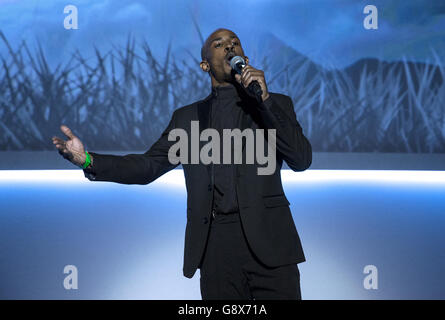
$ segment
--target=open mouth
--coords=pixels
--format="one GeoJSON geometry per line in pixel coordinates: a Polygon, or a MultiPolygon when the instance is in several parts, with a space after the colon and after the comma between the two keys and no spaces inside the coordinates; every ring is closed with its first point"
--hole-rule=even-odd
{"type": "Polygon", "coordinates": [[[236,56],[237,55],[233,52],[231,52],[227,54],[225,58],[226,62],[230,65],[230,62],[232,58],[236,56]]]}

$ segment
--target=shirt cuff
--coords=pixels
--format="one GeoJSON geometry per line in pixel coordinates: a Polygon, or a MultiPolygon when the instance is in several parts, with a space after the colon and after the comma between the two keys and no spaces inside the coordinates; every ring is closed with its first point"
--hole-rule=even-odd
{"type": "Polygon", "coordinates": [[[92,172],[88,171],[88,169],[83,169],[84,175],[84,176],[90,180],[96,180],[96,174],[92,172]]]}
{"type": "Polygon", "coordinates": [[[265,110],[269,110],[271,109],[273,104],[272,98],[269,94],[269,97],[264,101],[260,103],[258,108],[262,111],[265,110]]]}

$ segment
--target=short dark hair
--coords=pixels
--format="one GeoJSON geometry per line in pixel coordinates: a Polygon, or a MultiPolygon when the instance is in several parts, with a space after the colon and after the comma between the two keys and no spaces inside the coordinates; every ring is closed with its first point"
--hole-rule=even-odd
{"type": "Polygon", "coordinates": [[[206,38],[206,39],[203,44],[201,50],[201,59],[206,61],[207,57],[208,41],[211,35],[212,35],[217,32],[224,30],[229,31],[235,34],[233,31],[226,28],[219,28],[215,30],[206,38]]]}

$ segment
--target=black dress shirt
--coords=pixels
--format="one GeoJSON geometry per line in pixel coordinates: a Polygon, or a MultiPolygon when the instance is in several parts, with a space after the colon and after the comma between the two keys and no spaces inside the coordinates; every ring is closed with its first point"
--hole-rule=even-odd
{"type": "Polygon", "coordinates": [[[214,186],[213,201],[216,212],[220,214],[226,214],[236,212],[239,210],[236,192],[236,173],[235,169],[236,164],[233,164],[233,159],[234,147],[232,142],[231,145],[232,164],[223,164],[223,129],[232,129],[237,128],[237,119],[240,117],[241,107],[236,103],[242,101],[237,90],[233,85],[221,87],[213,87],[212,92],[211,128],[216,129],[221,137],[220,142],[220,164],[214,164],[214,186]]]}

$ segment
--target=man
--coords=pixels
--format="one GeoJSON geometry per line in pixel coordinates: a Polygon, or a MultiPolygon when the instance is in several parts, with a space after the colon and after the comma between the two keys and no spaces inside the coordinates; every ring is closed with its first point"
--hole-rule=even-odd
{"type": "MultiPolygon", "coordinates": [[[[272,174],[260,175],[257,170],[261,164],[182,163],[187,187],[187,223],[186,228],[183,272],[185,277],[192,278],[196,270],[200,269],[201,294],[203,299],[301,299],[300,288],[300,276],[297,264],[305,260],[299,237],[293,221],[288,202],[282,187],[280,170],[284,160],[293,171],[303,171],[310,166],[312,159],[311,145],[304,135],[296,117],[291,99],[287,96],[268,92],[263,72],[249,65],[239,39],[235,33],[226,29],[217,29],[206,40],[201,51],[202,60],[200,68],[209,74],[213,92],[205,99],[175,110],[167,127],[157,142],[144,154],[130,154],[123,156],[107,155],[95,153],[86,154],[80,141],[65,125],[60,128],[69,137],[68,142],[53,136],[53,141],[60,153],[76,165],[85,167],[85,176],[92,181],[107,181],[125,184],[148,184],[179,164],[169,161],[169,150],[176,143],[168,138],[170,131],[180,128],[190,135],[193,121],[199,121],[199,132],[211,127],[221,133],[223,129],[276,129],[276,167],[272,174]],[[229,60],[235,56],[242,56],[247,64],[240,75],[233,72],[229,60]],[[255,99],[247,88],[252,81],[257,81],[262,91],[261,99],[255,99]]],[[[245,143],[242,150],[246,152],[245,143]]]]}

